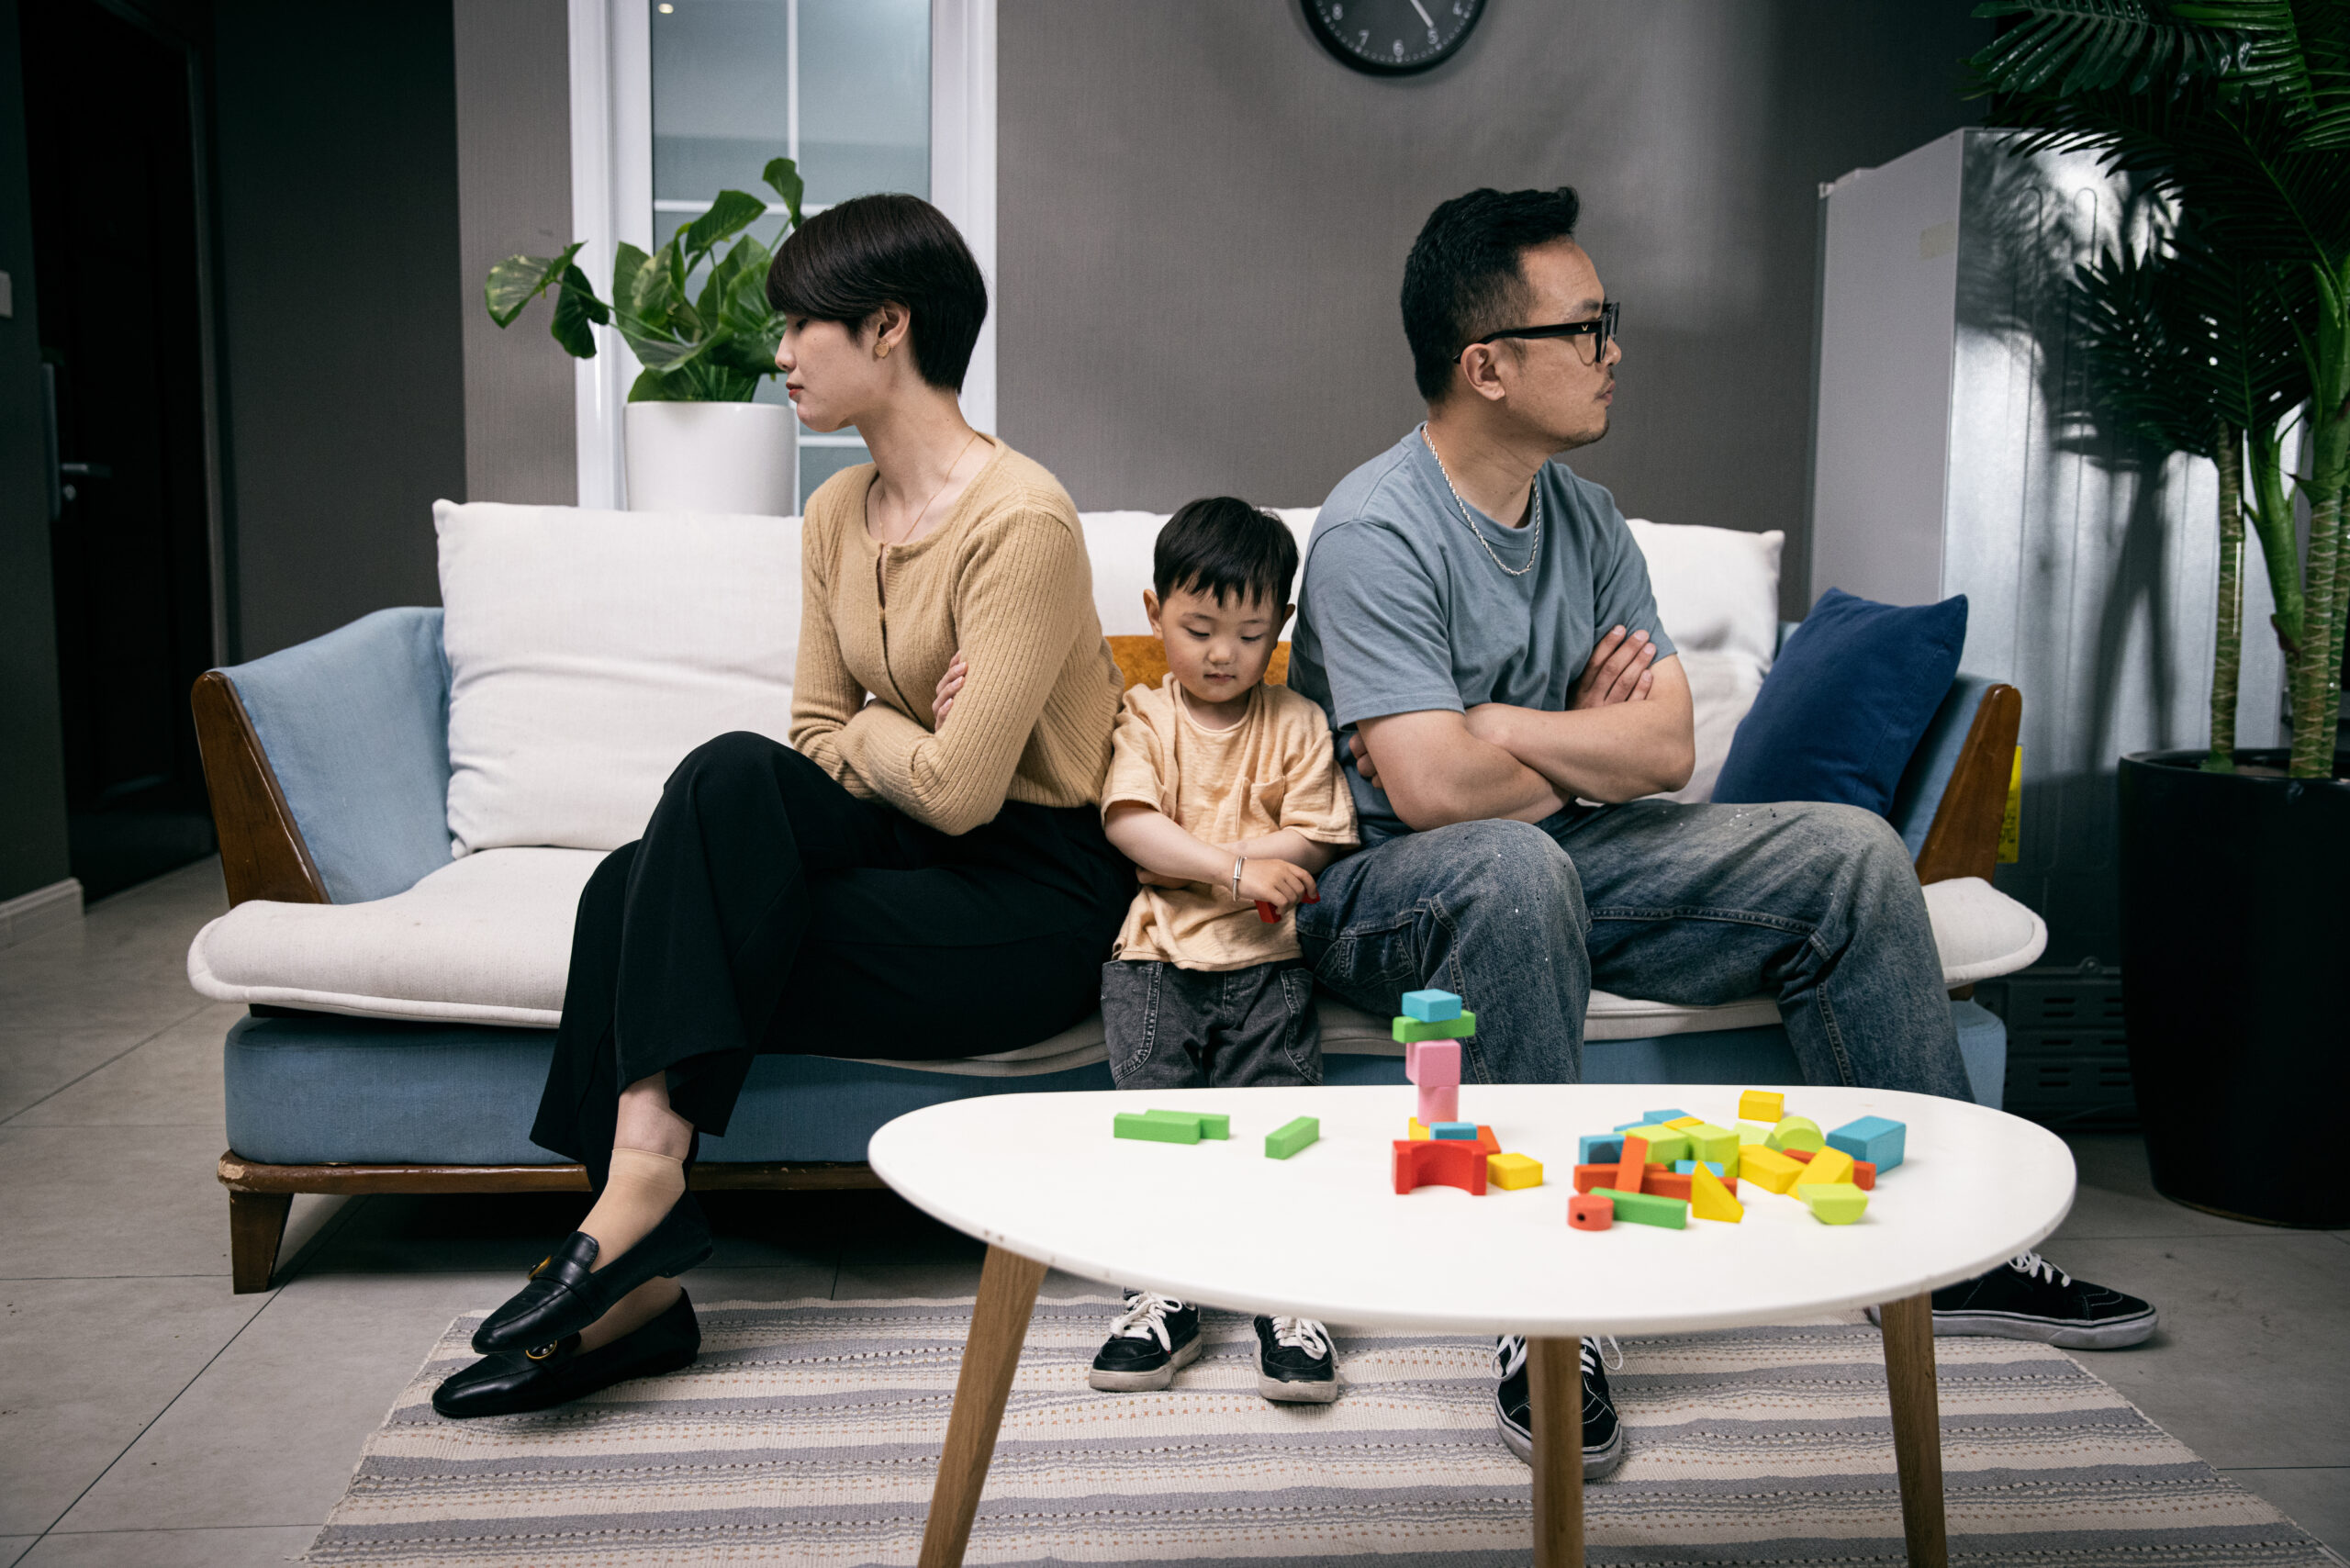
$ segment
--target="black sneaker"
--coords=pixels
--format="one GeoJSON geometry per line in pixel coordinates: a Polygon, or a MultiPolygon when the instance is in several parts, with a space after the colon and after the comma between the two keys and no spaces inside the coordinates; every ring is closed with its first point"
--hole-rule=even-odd
{"type": "Polygon", "coordinates": [[[1317,1321],[1300,1317],[1259,1316],[1253,1320],[1258,1340],[1258,1382],[1260,1394],[1270,1401],[1327,1403],[1337,1398],[1334,1355],[1326,1328],[1317,1321]]]}
{"type": "MultiPolygon", "coordinates": [[[[2063,1348],[2102,1350],[2131,1346],[2148,1338],[2157,1325],[2157,1310],[2145,1301],[2100,1286],[2076,1280],[2030,1250],[1978,1277],[1932,1293],[1934,1334],[2002,1337],[2042,1341],[2063,1348]]],[[[1877,1307],[1868,1308],[1872,1322],[1881,1319],[1877,1307]]]]}
{"type": "Polygon", "coordinates": [[[1091,1387],[1107,1392],[1163,1390],[1170,1385],[1176,1371],[1196,1360],[1202,1351],[1199,1308],[1147,1291],[1127,1293],[1125,1310],[1113,1321],[1109,1338],[1093,1361],[1088,1381],[1091,1387]]]}
{"type": "MultiPolygon", "coordinates": [[[[1627,1448],[1595,1340],[1587,1336],[1582,1341],[1583,1471],[1585,1481],[1604,1479],[1621,1464],[1627,1448]]],[[[1529,1380],[1527,1370],[1528,1342],[1524,1336],[1507,1336],[1498,1339],[1495,1353],[1496,1387],[1494,1400],[1497,1421],[1505,1444],[1523,1462],[1532,1463],[1529,1380]]]]}

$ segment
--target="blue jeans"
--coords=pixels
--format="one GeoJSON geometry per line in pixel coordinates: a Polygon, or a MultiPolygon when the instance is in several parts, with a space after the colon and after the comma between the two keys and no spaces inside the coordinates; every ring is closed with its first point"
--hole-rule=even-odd
{"type": "Polygon", "coordinates": [[[1402,991],[1434,986],[1460,993],[1478,1017],[1478,1034],[1463,1042],[1463,1081],[1578,1082],[1587,1001],[1594,985],[1628,996],[1688,1005],[1719,1004],[1763,991],[1774,997],[1807,1081],[1971,1097],[1922,893],[1904,845],[1883,819],[1860,808],[1833,804],[1718,805],[1645,801],[1559,814],[1540,824],[1489,820],[1402,835],[1332,865],[1318,879],[1319,902],[1297,910],[1302,950],[1322,983],[1378,1017],[1394,1014],[1402,991]]]}

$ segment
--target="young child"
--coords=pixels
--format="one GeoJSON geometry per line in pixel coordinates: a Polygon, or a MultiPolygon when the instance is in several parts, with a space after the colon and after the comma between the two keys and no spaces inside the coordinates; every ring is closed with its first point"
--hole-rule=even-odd
{"type": "MultiPolygon", "coordinates": [[[[1139,890],[1103,974],[1102,1008],[1113,1082],[1122,1090],[1318,1084],[1322,1073],[1311,969],[1302,961],[1293,910],[1315,896],[1315,874],[1359,842],[1354,809],[1320,705],[1263,678],[1291,605],[1299,552],[1286,524],[1241,500],[1218,497],[1186,504],[1159,532],[1145,609],[1165,648],[1169,673],[1159,685],[1126,691],[1102,803],[1107,836],[1141,868],[1139,890]]],[[[1132,1292],[1089,1376],[1098,1390],[1163,1389],[1200,1352],[1198,1305],[1132,1292]]],[[[1259,1390],[1268,1399],[1326,1403],[1337,1395],[1327,1330],[1311,1319],[1258,1316],[1259,1390]]]]}

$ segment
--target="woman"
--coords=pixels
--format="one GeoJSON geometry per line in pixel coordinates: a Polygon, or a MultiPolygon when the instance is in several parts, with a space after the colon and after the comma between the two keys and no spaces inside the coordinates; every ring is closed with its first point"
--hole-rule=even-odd
{"type": "Polygon", "coordinates": [[[709,1256],[710,1233],[685,1184],[698,1131],[722,1134],[754,1055],[767,1051],[925,1059],[1014,1048],[1071,1025],[1096,1005],[1101,964],[1133,894],[1133,870],[1104,839],[1097,813],[1120,684],[1091,603],[1090,568],[1074,505],[1047,471],[965,423],[957,396],[987,307],[983,279],[953,225],[917,197],[875,195],[815,216],[778,248],[766,286],[788,325],[776,359],[801,420],[817,431],[856,427],[874,457],[827,480],[805,506],[803,611],[789,747],[742,732],[704,744],[672,774],[643,836],[604,860],[580,900],[555,1058],[532,1137],[584,1163],[599,1196],[581,1226],[474,1336],[484,1360],[447,1379],[434,1397],[443,1416],[536,1409],[693,1361],[699,1332],[677,1275],[709,1256]]]}

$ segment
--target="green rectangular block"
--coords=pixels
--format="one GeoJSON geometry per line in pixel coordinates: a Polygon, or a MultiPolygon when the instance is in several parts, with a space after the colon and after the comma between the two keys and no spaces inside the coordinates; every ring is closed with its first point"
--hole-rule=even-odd
{"type": "Polygon", "coordinates": [[[1311,1116],[1300,1116],[1265,1137],[1265,1155],[1270,1158],[1285,1159],[1318,1140],[1319,1131],[1318,1119],[1311,1116]]]}
{"type": "Polygon", "coordinates": [[[1641,1137],[1649,1144],[1646,1163],[1669,1165],[1677,1160],[1693,1158],[1689,1137],[1684,1132],[1652,1124],[1628,1129],[1624,1137],[1641,1137]]]}
{"type": "Polygon", "coordinates": [[[1739,1144],[1738,1134],[1710,1123],[1680,1129],[1689,1139],[1694,1152],[1692,1158],[1729,1165],[1735,1163],[1739,1144]]]}
{"type": "Polygon", "coordinates": [[[1688,1201],[1645,1193],[1628,1193],[1615,1188],[1595,1188],[1595,1194],[1609,1198],[1614,1204],[1614,1220],[1677,1229],[1685,1228],[1690,1206],[1688,1201]]]}
{"type": "Polygon", "coordinates": [[[1114,1117],[1114,1137],[1122,1138],[1195,1145],[1201,1138],[1199,1117],[1152,1113],[1117,1113],[1114,1117]]]}
{"type": "Polygon", "coordinates": [[[1221,1114],[1179,1112],[1158,1109],[1145,1111],[1144,1115],[1156,1119],[1196,1124],[1202,1139],[1225,1139],[1229,1137],[1229,1115],[1221,1114]]]}
{"type": "Polygon", "coordinates": [[[1430,1022],[1400,1015],[1394,1018],[1393,1025],[1393,1040],[1401,1043],[1460,1038],[1475,1034],[1475,1013],[1464,1009],[1458,1018],[1430,1022]]]}

